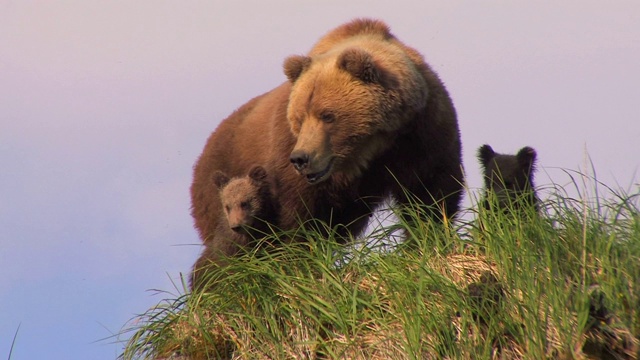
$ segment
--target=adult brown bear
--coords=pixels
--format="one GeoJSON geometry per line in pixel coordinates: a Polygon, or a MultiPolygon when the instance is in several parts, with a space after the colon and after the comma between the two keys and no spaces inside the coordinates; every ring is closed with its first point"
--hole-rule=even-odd
{"type": "Polygon", "coordinates": [[[293,229],[303,221],[317,219],[357,235],[365,229],[370,214],[389,196],[400,204],[410,203],[409,193],[427,205],[434,205],[435,211],[425,211],[425,216],[453,216],[458,209],[462,194],[463,175],[460,138],[454,106],[442,82],[417,51],[399,42],[382,21],[358,19],[332,30],[315,45],[307,56],[291,56],[284,61],[284,71],[289,81],[268,92],[249,101],[224,120],[212,134],[195,166],[193,183],[191,187],[193,217],[200,236],[206,245],[216,241],[216,227],[225,217],[220,205],[218,189],[213,183],[212,174],[219,170],[232,177],[245,176],[255,163],[262,165],[273,179],[274,189],[280,208],[279,228],[293,229]]]}

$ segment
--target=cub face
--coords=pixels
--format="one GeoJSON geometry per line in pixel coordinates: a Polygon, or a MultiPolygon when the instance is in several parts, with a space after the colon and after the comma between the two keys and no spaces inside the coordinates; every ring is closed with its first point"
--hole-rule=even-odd
{"type": "Polygon", "coordinates": [[[529,205],[535,205],[536,201],[533,186],[533,174],[535,170],[536,151],[530,147],[524,147],[518,151],[517,155],[506,155],[497,153],[488,145],[484,145],[478,149],[478,158],[483,169],[485,185],[485,189],[495,194],[499,207],[505,209],[507,208],[517,200],[522,199],[530,203],[529,205]]]}
{"type": "Polygon", "coordinates": [[[264,198],[264,188],[269,186],[266,180],[267,175],[265,169],[260,166],[256,166],[250,172],[248,176],[233,178],[230,179],[227,175],[219,171],[214,174],[214,182],[220,190],[220,199],[229,227],[236,232],[244,232],[257,227],[257,223],[265,208],[265,202],[271,200],[264,198]]]}

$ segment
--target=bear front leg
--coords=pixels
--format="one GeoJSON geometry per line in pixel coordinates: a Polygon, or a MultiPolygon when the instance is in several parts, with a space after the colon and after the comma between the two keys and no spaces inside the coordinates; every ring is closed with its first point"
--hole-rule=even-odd
{"type": "Polygon", "coordinates": [[[444,171],[420,178],[414,177],[411,182],[406,181],[404,186],[398,186],[393,189],[392,196],[400,208],[400,216],[406,228],[403,237],[410,243],[417,239],[413,239],[409,229],[419,227],[418,222],[428,223],[433,222],[448,226],[455,217],[460,205],[463,196],[462,171],[457,172],[444,171]]]}

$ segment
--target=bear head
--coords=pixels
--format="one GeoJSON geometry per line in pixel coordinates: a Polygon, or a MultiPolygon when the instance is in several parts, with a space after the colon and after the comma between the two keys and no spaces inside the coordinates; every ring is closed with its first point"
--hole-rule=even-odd
{"type": "Polygon", "coordinates": [[[311,184],[319,183],[339,174],[348,180],[360,176],[370,162],[378,157],[393,145],[395,139],[426,105],[428,92],[426,81],[407,50],[390,38],[365,34],[334,43],[326,52],[309,56],[291,56],[284,61],[284,73],[292,84],[287,111],[289,126],[297,141],[289,157],[295,169],[311,184]]]}
{"type": "Polygon", "coordinates": [[[508,155],[496,153],[489,145],[483,145],[478,150],[478,158],[483,170],[485,189],[495,195],[499,207],[505,209],[509,208],[509,204],[515,204],[517,200],[523,200],[529,203],[529,205],[535,205],[537,201],[534,192],[533,175],[535,171],[536,151],[530,147],[524,147],[518,151],[517,155],[508,155]]]}
{"type": "Polygon", "coordinates": [[[268,201],[272,201],[268,195],[270,192],[270,186],[267,180],[267,174],[265,169],[261,166],[255,166],[250,171],[248,176],[230,178],[219,170],[214,175],[214,183],[219,189],[221,203],[229,226],[234,232],[245,232],[258,226],[258,222],[268,206],[268,201]]]}

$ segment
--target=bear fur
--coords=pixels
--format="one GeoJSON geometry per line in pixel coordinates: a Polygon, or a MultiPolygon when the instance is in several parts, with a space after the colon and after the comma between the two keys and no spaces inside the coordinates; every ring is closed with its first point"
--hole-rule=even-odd
{"type": "Polygon", "coordinates": [[[249,101],[224,120],[210,136],[194,168],[194,178],[191,188],[192,212],[199,235],[207,246],[217,241],[216,230],[225,217],[211,174],[220,171],[234,178],[247,173],[253,164],[262,164],[272,179],[280,207],[279,226],[285,230],[295,229],[303,222],[313,219],[325,222],[331,226],[341,225],[345,237],[360,234],[366,227],[370,215],[388,196],[401,205],[411,204],[416,199],[431,207],[431,211],[424,210],[424,218],[453,217],[458,209],[462,194],[463,174],[460,137],[454,106],[442,82],[417,51],[400,42],[382,21],[358,18],[331,31],[318,41],[306,56],[290,56],[284,62],[284,72],[288,80],[274,89],[249,101]]]}
{"type": "Polygon", "coordinates": [[[265,169],[261,166],[254,166],[247,176],[230,178],[221,171],[214,172],[214,183],[219,191],[221,205],[227,221],[220,223],[214,236],[215,240],[206,247],[202,255],[194,267],[191,279],[192,285],[201,283],[202,269],[211,263],[223,265],[225,257],[235,255],[244,249],[248,249],[257,243],[257,240],[274,232],[274,227],[278,222],[279,209],[277,201],[273,193],[265,169]]]}
{"type": "Polygon", "coordinates": [[[538,210],[538,199],[534,187],[534,180],[535,164],[537,155],[535,150],[530,147],[524,147],[520,149],[516,155],[498,154],[490,146],[485,144],[478,149],[478,158],[482,168],[485,185],[486,197],[484,203],[487,210],[491,209],[493,203],[499,209],[505,212],[518,209],[531,208],[538,210]],[[495,196],[495,202],[489,200],[491,196],[495,196]]]}

